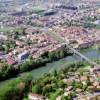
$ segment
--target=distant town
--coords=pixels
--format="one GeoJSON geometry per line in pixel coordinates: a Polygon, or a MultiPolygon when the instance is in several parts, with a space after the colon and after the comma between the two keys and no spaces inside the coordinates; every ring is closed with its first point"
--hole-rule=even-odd
{"type": "MultiPolygon", "coordinates": [[[[76,54],[81,58],[79,62],[76,63],[77,68],[72,63],[70,66],[69,71],[64,73],[61,68],[62,73],[59,75],[60,72],[53,72],[54,75],[47,73],[47,77],[43,77],[43,82],[40,78],[36,82],[32,80],[27,85],[33,90],[29,90],[28,86],[24,93],[25,86],[21,92],[23,95],[18,98],[15,95],[15,99],[9,97],[9,100],[100,100],[100,56],[99,58],[100,53],[96,54],[99,56],[97,58],[92,60],[83,54],[82,55],[82,50],[92,49],[95,50],[100,51],[100,0],[0,0],[0,81],[5,81],[10,78],[18,76],[21,73],[30,71],[44,66],[48,63],[52,63],[54,61],[72,56],[76,54]],[[41,88],[41,92],[39,89],[35,90],[37,85],[38,81],[42,84],[38,84],[41,88]],[[82,76],[80,71],[81,67],[80,63],[82,63],[82,71],[82,76]],[[49,77],[51,81],[56,81],[50,84],[49,77]],[[51,95],[55,94],[54,99],[51,95]],[[56,84],[58,86],[52,86],[56,84]],[[45,89],[42,87],[44,85],[45,89]],[[52,89],[57,88],[59,89],[52,89]],[[92,92],[94,95],[93,97],[92,92]]],[[[0,94],[0,100],[8,100],[1,95],[6,95],[4,94],[0,94]]],[[[94,57],[95,54],[89,54],[94,57]]],[[[21,81],[22,85],[26,83],[21,81]]]]}

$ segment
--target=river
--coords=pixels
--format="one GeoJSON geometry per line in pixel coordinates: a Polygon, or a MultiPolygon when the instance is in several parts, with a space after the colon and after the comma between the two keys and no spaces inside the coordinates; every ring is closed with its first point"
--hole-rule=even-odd
{"type": "MultiPolygon", "coordinates": [[[[32,74],[34,79],[38,79],[39,78],[46,73],[47,73],[51,72],[55,70],[59,71],[60,69],[64,68],[66,64],[73,63],[74,62],[81,61],[81,58],[79,56],[76,55],[70,56],[64,58],[57,61],[51,62],[52,63],[47,63],[46,65],[36,69],[35,69],[31,71],[26,73],[31,73],[32,74]]],[[[80,52],[84,55],[93,60],[100,58],[100,51],[99,51],[95,49],[88,49],[86,50],[81,50],[80,52]]],[[[6,81],[0,83],[0,85],[2,85],[6,82],[14,79],[16,78],[11,78],[13,79],[10,79],[6,81]]],[[[24,74],[26,74],[25,72],[24,74]]]]}
{"type": "MultiPolygon", "coordinates": [[[[64,68],[66,64],[72,63],[83,60],[77,55],[72,55],[74,56],[69,56],[59,60],[60,61],[55,61],[51,63],[49,63],[44,66],[34,70],[30,72],[33,76],[35,78],[39,78],[45,73],[51,72],[55,70],[59,71],[60,69],[64,68]]],[[[86,56],[92,60],[94,60],[100,58],[100,51],[99,51],[95,49],[87,49],[89,50],[84,50],[80,51],[82,54],[86,56]]]]}

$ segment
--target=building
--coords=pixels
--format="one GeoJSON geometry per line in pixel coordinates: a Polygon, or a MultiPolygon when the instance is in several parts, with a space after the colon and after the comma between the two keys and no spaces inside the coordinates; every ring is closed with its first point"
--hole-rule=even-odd
{"type": "Polygon", "coordinates": [[[30,100],[45,100],[47,99],[43,96],[37,94],[31,93],[29,93],[28,98],[30,100]]]}
{"type": "Polygon", "coordinates": [[[22,60],[26,59],[29,55],[30,54],[26,51],[23,52],[18,55],[18,59],[19,61],[22,60]]]}
{"type": "Polygon", "coordinates": [[[8,57],[6,60],[8,65],[14,65],[18,62],[12,57],[8,57]]]}

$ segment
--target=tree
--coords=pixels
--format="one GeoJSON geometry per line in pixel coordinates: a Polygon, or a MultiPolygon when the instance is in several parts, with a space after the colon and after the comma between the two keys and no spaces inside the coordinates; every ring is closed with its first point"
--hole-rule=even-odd
{"type": "Polygon", "coordinates": [[[1,80],[6,80],[4,79],[8,78],[12,76],[14,76],[18,73],[18,69],[17,71],[13,66],[5,64],[4,64],[0,70],[0,74],[1,80]]]}
{"type": "Polygon", "coordinates": [[[54,71],[54,77],[58,76],[57,75],[57,71],[55,69],[54,71]]]}
{"type": "Polygon", "coordinates": [[[42,92],[41,88],[43,88],[38,84],[34,84],[36,85],[32,85],[32,92],[34,93],[41,94],[42,92]]]}
{"type": "Polygon", "coordinates": [[[58,82],[58,87],[61,88],[65,88],[66,85],[62,80],[58,82]]]}
{"type": "Polygon", "coordinates": [[[61,100],[67,100],[67,96],[64,96],[64,94],[61,98],[61,100]]]}
{"type": "Polygon", "coordinates": [[[54,52],[50,52],[49,51],[48,56],[50,60],[55,60],[56,58],[56,56],[54,52]]]}
{"type": "Polygon", "coordinates": [[[19,79],[15,79],[10,81],[9,81],[6,83],[4,83],[6,84],[1,87],[0,88],[0,100],[14,100],[13,98],[18,98],[16,99],[15,100],[20,100],[21,98],[18,88],[15,87],[22,81],[19,79]]]}
{"type": "Polygon", "coordinates": [[[42,95],[46,96],[48,92],[47,91],[46,87],[43,87],[42,91],[42,95]]]}
{"type": "Polygon", "coordinates": [[[29,62],[27,61],[25,62],[19,66],[21,72],[27,71],[29,67],[29,62]]]}

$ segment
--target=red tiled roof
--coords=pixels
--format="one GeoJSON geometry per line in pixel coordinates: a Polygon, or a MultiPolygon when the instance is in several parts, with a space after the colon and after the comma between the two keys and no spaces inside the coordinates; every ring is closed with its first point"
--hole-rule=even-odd
{"type": "Polygon", "coordinates": [[[9,57],[6,59],[7,63],[7,64],[12,65],[16,64],[17,63],[15,59],[11,57],[9,57]]]}

